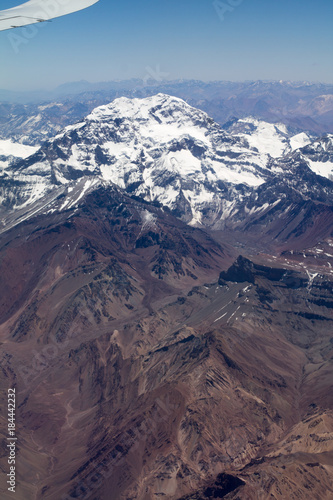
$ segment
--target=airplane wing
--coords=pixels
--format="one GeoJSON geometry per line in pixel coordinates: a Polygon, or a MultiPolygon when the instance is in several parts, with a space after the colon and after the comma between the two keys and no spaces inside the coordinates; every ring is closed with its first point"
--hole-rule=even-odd
{"type": "Polygon", "coordinates": [[[11,29],[50,20],[59,17],[84,9],[98,2],[100,0],[31,0],[16,7],[0,11],[0,31],[11,29]]]}

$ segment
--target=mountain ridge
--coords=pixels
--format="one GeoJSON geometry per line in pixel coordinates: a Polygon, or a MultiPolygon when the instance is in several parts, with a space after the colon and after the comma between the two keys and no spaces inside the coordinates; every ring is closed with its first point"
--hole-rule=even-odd
{"type": "MultiPolygon", "coordinates": [[[[53,139],[45,142],[39,150],[27,159],[15,163],[3,171],[1,193],[4,228],[18,214],[40,213],[42,207],[55,210],[54,200],[57,191],[68,197],[71,189],[80,200],[79,186],[83,186],[82,195],[100,184],[114,183],[129,194],[166,207],[186,223],[213,229],[248,233],[261,231],[268,236],[264,243],[277,239],[283,244],[296,235],[312,246],[322,239],[330,236],[330,222],[326,231],[316,236],[311,228],[314,220],[330,220],[333,195],[333,185],[330,181],[332,160],[332,137],[328,135],[312,142],[308,136],[290,136],[285,126],[272,125],[249,118],[229,124],[232,133],[221,129],[207,114],[190,106],[179,98],[159,94],[145,99],[121,98],[97,108],[82,121],[67,127],[53,139]],[[262,143],[260,152],[254,144],[262,143]]],[[[66,209],[65,203],[56,209],[66,209]]]]}

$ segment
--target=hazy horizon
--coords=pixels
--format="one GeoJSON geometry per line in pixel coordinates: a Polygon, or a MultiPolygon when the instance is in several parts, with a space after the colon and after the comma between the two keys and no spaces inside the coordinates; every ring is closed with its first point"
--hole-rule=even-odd
{"type": "MultiPolygon", "coordinates": [[[[232,0],[203,2],[199,0],[156,2],[145,0],[139,3],[130,0],[125,4],[100,0],[97,4],[83,11],[46,23],[0,33],[0,41],[4,71],[0,74],[0,88],[8,90],[29,91],[54,88],[63,84],[85,80],[96,83],[134,79],[176,80],[227,81],[235,82],[254,81],[278,81],[309,82],[331,84],[333,80],[332,50],[333,46],[333,4],[327,0],[320,0],[314,5],[311,0],[295,1],[232,0]]],[[[4,9],[17,5],[21,1],[3,0],[0,6],[4,9]]]]}
{"type": "Polygon", "coordinates": [[[63,88],[77,86],[77,92],[79,92],[79,85],[91,87],[91,90],[104,90],[103,87],[112,86],[112,84],[128,84],[133,83],[133,87],[128,87],[129,90],[135,90],[136,88],[134,84],[139,83],[142,88],[155,87],[158,89],[159,86],[196,82],[199,84],[209,85],[228,84],[236,84],[243,85],[247,84],[264,83],[279,84],[295,86],[310,85],[318,85],[333,86],[333,82],[301,80],[265,80],[261,79],[255,80],[212,80],[190,79],[175,79],[171,80],[165,79],[158,81],[149,80],[147,83],[142,79],[133,77],[128,79],[119,79],[100,81],[90,81],[85,79],[73,81],[65,81],[53,86],[36,88],[34,89],[20,89],[0,88],[0,92],[6,92],[16,94],[31,94],[40,92],[51,93],[63,88]]]}

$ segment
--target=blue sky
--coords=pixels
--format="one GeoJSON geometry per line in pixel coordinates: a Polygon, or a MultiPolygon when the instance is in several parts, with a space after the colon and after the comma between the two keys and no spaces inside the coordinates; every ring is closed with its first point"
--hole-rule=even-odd
{"type": "MultiPolygon", "coordinates": [[[[84,80],[94,82],[118,79],[144,78],[153,70],[162,73],[161,78],[171,79],[230,80],[236,81],[251,80],[301,80],[333,82],[333,0],[240,0],[195,0],[128,0],[124,1],[100,0],[97,4],[86,10],[34,27],[0,32],[0,53],[1,61],[0,88],[16,90],[49,89],[66,82],[84,80]]],[[[19,4],[21,0],[0,0],[1,9],[5,9],[19,4]]]]}

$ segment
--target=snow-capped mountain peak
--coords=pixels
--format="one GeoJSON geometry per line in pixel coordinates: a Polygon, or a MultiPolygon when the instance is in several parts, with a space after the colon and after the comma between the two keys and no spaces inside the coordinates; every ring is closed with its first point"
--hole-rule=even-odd
{"type": "Polygon", "coordinates": [[[232,122],[227,128],[228,132],[237,137],[245,139],[251,148],[258,150],[262,154],[268,154],[273,158],[278,158],[295,150],[305,146],[311,142],[311,138],[304,132],[296,134],[291,131],[282,123],[271,123],[251,117],[247,117],[232,122]]]}
{"type": "Polygon", "coordinates": [[[41,199],[62,187],[76,186],[74,191],[66,190],[66,201],[51,209],[70,210],[81,201],[85,193],[101,183],[114,184],[127,192],[149,202],[156,202],[167,207],[189,224],[219,227],[230,224],[238,224],[250,217],[260,220],[271,210],[281,210],[285,213],[292,207],[289,197],[315,196],[315,200],[324,200],[332,195],[330,186],[319,183],[315,190],[316,177],[311,171],[311,161],[329,161],[331,142],[327,138],[317,144],[313,143],[293,152],[296,146],[306,144],[309,139],[306,134],[293,134],[283,125],[270,124],[251,118],[235,121],[226,132],[205,113],[190,106],[181,99],[162,94],[142,99],[120,98],[105,106],[98,107],[83,120],[66,128],[53,139],[44,143],[36,153],[9,168],[2,174],[1,195],[3,207],[36,212],[30,206],[35,203],[47,207],[41,199]]]}
{"type": "Polygon", "coordinates": [[[333,180],[333,134],[328,134],[312,142],[311,144],[307,145],[301,149],[301,153],[303,158],[308,164],[311,170],[317,174],[328,179],[333,180]]]}
{"type": "Polygon", "coordinates": [[[127,139],[129,133],[135,133],[139,135],[141,139],[152,142],[157,141],[161,144],[167,142],[171,139],[176,139],[188,135],[199,141],[209,144],[209,132],[219,129],[219,126],[203,112],[190,106],[182,99],[163,94],[159,94],[143,99],[132,99],[124,97],[119,98],[107,105],[96,108],[91,114],[87,116],[85,122],[90,123],[105,124],[109,127],[112,122],[116,124],[118,130],[118,134],[117,138],[122,142],[127,139]]]}
{"type": "Polygon", "coordinates": [[[190,106],[182,99],[165,94],[160,93],[153,96],[142,99],[138,98],[133,98],[121,97],[116,99],[108,105],[104,105],[96,108],[87,116],[86,120],[95,120],[100,121],[110,118],[129,118],[133,120],[148,119],[155,117],[165,123],[171,123],[173,124],[179,120],[183,120],[187,118],[193,121],[194,116],[205,118],[208,116],[204,112],[190,106]]]}
{"type": "Polygon", "coordinates": [[[249,148],[245,140],[241,138],[235,138],[221,129],[207,114],[190,106],[181,99],[162,94],[142,99],[120,98],[105,106],[98,107],[82,121],[66,128],[52,140],[45,143],[37,153],[27,160],[20,163],[8,174],[27,187],[19,197],[15,205],[29,204],[47,193],[56,185],[66,184],[84,176],[96,176],[105,181],[110,182],[148,201],[156,201],[173,209],[185,204],[187,208],[186,220],[198,219],[197,214],[205,203],[221,197],[227,186],[260,186],[270,174],[267,168],[267,155],[249,148]]]}

